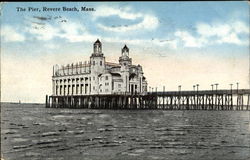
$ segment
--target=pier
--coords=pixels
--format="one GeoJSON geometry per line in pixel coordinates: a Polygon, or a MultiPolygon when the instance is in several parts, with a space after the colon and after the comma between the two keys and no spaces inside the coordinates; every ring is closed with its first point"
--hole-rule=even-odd
{"type": "Polygon", "coordinates": [[[46,95],[46,108],[74,108],[78,109],[82,108],[97,109],[152,109],[175,110],[250,110],[250,89],[232,89],[230,90],[211,90],[183,91],[151,92],[147,92],[147,94],[128,94],[98,95],[100,94],[92,95],[72,95],[54,96],[50,96],[46,95]]]}

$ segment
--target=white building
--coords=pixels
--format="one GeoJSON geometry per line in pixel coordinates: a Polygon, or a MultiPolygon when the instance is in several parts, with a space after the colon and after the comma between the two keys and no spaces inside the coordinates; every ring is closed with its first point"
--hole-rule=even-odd
{"type": "Polygon", "coordinates": [[[59,67],[58,65],[53,66],[53,74],[52,78],[53,94],[55,96],[78,95],[84,95],[107,94],[145,94],[147,91],[147,83],[146,79],[143,75],[143,71],[141,65],[132,65],[132,60],[129,56],[129,49],[126,45],[122,48],[121,55],[119,58],[119,63],[106,62],[105,58],[102,52],[102,44],[98,39],[93,46],[93,52],[90,57],[90,61],[82,63],[82,62],[74,64],[67,64],[69,65],[59,67]]]}

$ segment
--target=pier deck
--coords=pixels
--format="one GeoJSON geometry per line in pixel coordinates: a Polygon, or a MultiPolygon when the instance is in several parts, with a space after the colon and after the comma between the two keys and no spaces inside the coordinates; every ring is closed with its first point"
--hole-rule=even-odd
{"type": "Polygon", "coordinates": [[[214,90],[186,91],[178,91],[156,92],[149,92],[145,95],[132,94],[108,95],[76,95],[54,96],[46,96],[46,107],[51,108],[80,108],[103,109],[154,109],[177,110],[250,110],[250,89],[240,89],[236,90],[214,90]]]}

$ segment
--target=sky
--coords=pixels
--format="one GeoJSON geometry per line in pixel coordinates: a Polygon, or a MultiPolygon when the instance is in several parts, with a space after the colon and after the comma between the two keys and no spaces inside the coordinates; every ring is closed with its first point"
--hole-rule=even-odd
{"type": "Polygon", "coordinates": [[[15,2],[1,3],[1,102],[8,102],[29,102],[44,103],[46,94],[51,95],[52,91],[52,68],[54,64],[63,65],[89,60],[92,50],[92,46],[98,37],[103,45],[103,52],[107,61],[116,62],[121,54],[121,49],[126,43],[130,50],[130,56],[135,64],[141,64],[149,86],[162,90],[163,86],[170,91],[178,90],[178,86],[182,85],[182,90],[192,90],[194,84],[199,84],[199,90],[206,90],[211,89],[211,84],[219,83],[218,89],[229,89],[232,83],[235,90],[237,81],[240,88],[249,89],[249,3],[245,1],[233,1],[231,2],[45,2],[15,2]],[[81,10],[85,7],[92,11],[81,10]]]}

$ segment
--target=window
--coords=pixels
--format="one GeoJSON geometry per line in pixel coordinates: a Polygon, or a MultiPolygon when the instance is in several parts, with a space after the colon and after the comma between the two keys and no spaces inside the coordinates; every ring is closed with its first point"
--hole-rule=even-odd
{"type": "Polygon", "coordinates": [[[95,77],[93,77],[93,80],[95,80],[95,77]]]}
{"type": "Polygon", "coordinates": [[[81,84],[80,89],[80,93],[81,95],[83,93],[82,89],[83,91],[83,84],[81,84]]]}
{"type": "Polygon", "coordinates": [[[93,86],[93,90],[95,90],[95,86],[93,86]]]}
{"type": "Polygon", "coordinates": [[[58,86],[56,84],[56,95],[58,95],[58,86]]]}
{"type": "Polygon", "coordinates": [[[93,61],[93,65],[95,65],[95,61],[93,61]]]}
{"type": "Polygon", "coordinates": [[[110,83],[105,83],[105,86],[108,86],[109,84],[110,83]]]}
{"type": "Polygon", "coordinates": [[[106,76],[105,79],[108,80],[108,76],[106,76]]]}
{"type": "Polygon", "coordinates": [[[76,94],[78,94],[78,91],[79,85],[76,85],[76,94]]]}
{"type": "Polygon", "coordinates": [[[121,88],[121,84],[118,84],[118,88],[121,88]]]}
{"type": "Polygon", "coordinates": [[[100,61],[100,65],[102,66],[102,61],[100,61]]]}
{"type": "Polygon", "coordinates": [[[62,95],[62,86],[60,85],[59,95],[62,95]]]}

